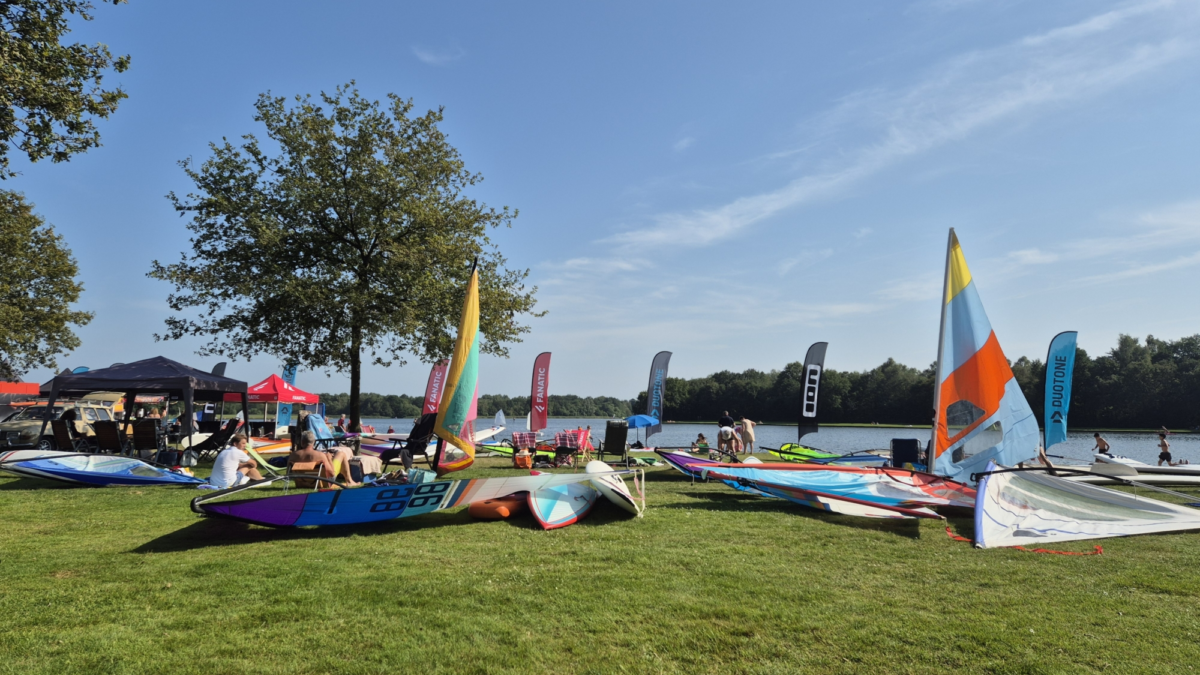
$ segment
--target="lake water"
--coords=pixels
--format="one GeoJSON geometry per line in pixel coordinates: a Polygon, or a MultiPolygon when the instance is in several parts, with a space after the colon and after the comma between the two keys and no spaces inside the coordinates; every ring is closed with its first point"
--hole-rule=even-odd
{"type": "MultiPolygon", "coordinates": [[[[856,451],[888,448],[891,438],[917,438],[923,447],[931,435],[928,428],[826,427],[818,433],[804,436],[804,444],[825,450],[844,454],[856,451]]],[[[1149,463],[1157,463],[1157,434],[1125,432],[1103,433],[1114,453],[1149,463]]],[[[688,446],[702,432],[711,441],[715,439],[717,428],[714,424],[665,424],[661,432],[652,436],[650,446],[688,446]]],[[[1081,462],[1091,462],[1094,440],[1090,432],[1069,433],[1067,440],[1052,447],[1050,453],[1081,462]]],[[[757,425],[756,430],[756,446],[777,447],[785,443],[796,441],[796,427],[791,425],[757,425]]],[[[1200,434],[1173,434],[1168,437],[1175,460],[1187,459],[1193,463],[1200,463],[1200,434]]],[[[591,426],[594,437],[604,437],[605,419],[580,419],[552,418],[542,436],[552,438],[556,431],[591,426]]],[[[363,419],[364,424],[373,424],[378,431],[385,431],[390,423],[398,433],[407,433],[412,427],[412,419],[363,419]]],[[[509,438],[512,431],[524,431],[524,419],[509,419],[509,425],[499,438],[509,438]]],[[[630,442],[644,438],[644,430],[629,430],[630,442]]],[[[480,420],[476,424],[481,427],[489,426],[490,420],[480,420]]]]}

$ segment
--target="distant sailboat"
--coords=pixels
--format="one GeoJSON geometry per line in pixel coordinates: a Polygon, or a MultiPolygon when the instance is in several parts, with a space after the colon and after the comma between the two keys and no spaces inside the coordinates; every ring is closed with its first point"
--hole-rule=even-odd
{"type": "Polygon", "coordinates": [[[929,463],[934,473],[965,481],[974,473],[985,471],[989,462],[1010,466],[1037,456],[1040,433],[1036,419],[1011,370],[985,312],[955,232],[951,228],[948,242],[934,398],[935,423],[933,427],[930,452],[934,460],[929,463]]]}

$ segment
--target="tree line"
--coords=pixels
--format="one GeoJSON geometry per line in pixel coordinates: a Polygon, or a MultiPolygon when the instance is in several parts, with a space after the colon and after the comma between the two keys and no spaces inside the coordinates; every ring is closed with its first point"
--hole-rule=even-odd
{"type": "MultiPolygon", "coordinates": [[[[1079,347],[1076,352],[1069,422],[1073,428],[1193,428],[1200,425],[1200,334],[1169,342],[1149,336],[1144,340],[1121,334],[1115,348],[1095,359],[1079,347]]],[[[698,379],[668,378],[665,393],[666,419],[676,421],[714,421],[725,411],[759,420],[793,423],[797,420],[804,364],[793,361],[780,370],[721,371],[698,379]]],[[[926,424],[930,423],[936,367],[918,369],[890,360],[868,371],[823,371],[818,398],[820,421],[834,423],[926,424]]],[[[623,418],[646,410],[646,391],[631,401],[610,397],[550,396],[550,411],[554,416],[623,418]]],[[[1043,423],[1045,365],[1042,360],[1021,357],[1010,365],[1039,422],[1043,423]]],[[[362,397],[363,416],[409,418],[419,415],[423,397],[366,393],[362,397]]],[[[502,409],[509,417],[522,417],[529,412],[529,396],[481,395],[477,404],[480,418],[490,417],[502,409]]],[[[341,414],[349,408],[347,394],[320,394],[329,414],[341,414]]]]}
{"type": "MultiPolygon", "coordinates": [[[[1173,341],[1147,337],[1144,343],[1132,336],[1120,335],[1116,347],[1093,359],[1084,349],[1077,349],[1069,421],[1073,428],[1194,428],[1200,425],[1200,334],[1173,341]]],[[[822,376],[818,398],[821,422],[837,423],[930,424],[936,366],[918,370],[890,359],[871,370],[855,372],[826,369],[822,376]]],[[[665,390],[666,419],[681,421],[712,421],[725,411],[759,420],[795,422],[798,418],[803,363],[793,362],[778,371],[717,372],[706,377],[690,379],[668,378],[665,390]]],[[[1045,363],[1040,359],[1020,358],[1010,365],[1039,422],[1043,423],[1045,363]]],[[[632,405],[640,413],[646,408],[646,392],[641,392],[632,405]]]]}
{"type": "MultiPolygon", "coordinates": [[[[604,396],[594,397],[582,397],[574,395],[550,395],[550,413],[557,417],[587,417],[624,418],[632,414],[633,401],[604,396]]],[[[364,392],[361,396],[361,413],[364,418],[413,418],[419,415],[424,402],[424,396],[388,395],[364,392]]],[[[530,411],[529,396],[489,395],[480,395],[478,402],[478,414],[480,418],[494,417],[497,412],[502,410],[508,417],[523,417],[530,411]]],[[[339,415],[349,412],[349,395],[345,393],[335,394],[321,393],[321,401],[326,405],[326,414],[339,415]]]]}

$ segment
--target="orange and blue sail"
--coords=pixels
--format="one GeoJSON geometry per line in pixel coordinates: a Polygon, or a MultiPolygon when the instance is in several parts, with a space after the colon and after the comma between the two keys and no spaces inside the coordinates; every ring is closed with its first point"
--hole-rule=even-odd
{"type": "Polygon", "coordinates": [[[438,410],[434,432],[447,445],[438,455],[438,464],[436,470],[439,475],[467,468],[473,463],[475,454],[473,426],[475,415],[478,374],[479,346],[479,291],[478,271],[474,270],[470,278],[460,320],[458,333],[438,410]]]}
{"type": "Polygon", "coordinates": [[[936,421],[933,437],[933,472],[962,481],[968,480],[972,473],[984,471],[989,461],[1008,466],[1036,457],[1038,451],[1039,431],[1037,421],[1013,374],[985,312],[959,242],[952,228],[949,239],[935,401],[936,421]]]}

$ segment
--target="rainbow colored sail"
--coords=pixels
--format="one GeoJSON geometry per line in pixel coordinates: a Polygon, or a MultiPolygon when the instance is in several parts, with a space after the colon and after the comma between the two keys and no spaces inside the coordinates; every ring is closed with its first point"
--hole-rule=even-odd
{"type": "Polygon", "coordinates": [[[437,473],[441,475],[467,468],[473,463],[475,453],[472,421],[475,415],[475,396],[477,392],[479,345],[479,303],[478,270],[471,273],[460,321],[458,334],[437,415],[434,433],[447,444],[438,457],[437,473]]]}
{"type": "Polygon", "coordinates": [[[1037,456],[1039,433],[1037,421],[1011,370],[985,312],[955,232],[951,228],[949,238],[935,400],[936,422],[932,442],[935,460],[932,464],[935,472],[962,481],[968,480],[971,473],[984,471],[989,461],[1009,466],[1037,456]]]}

